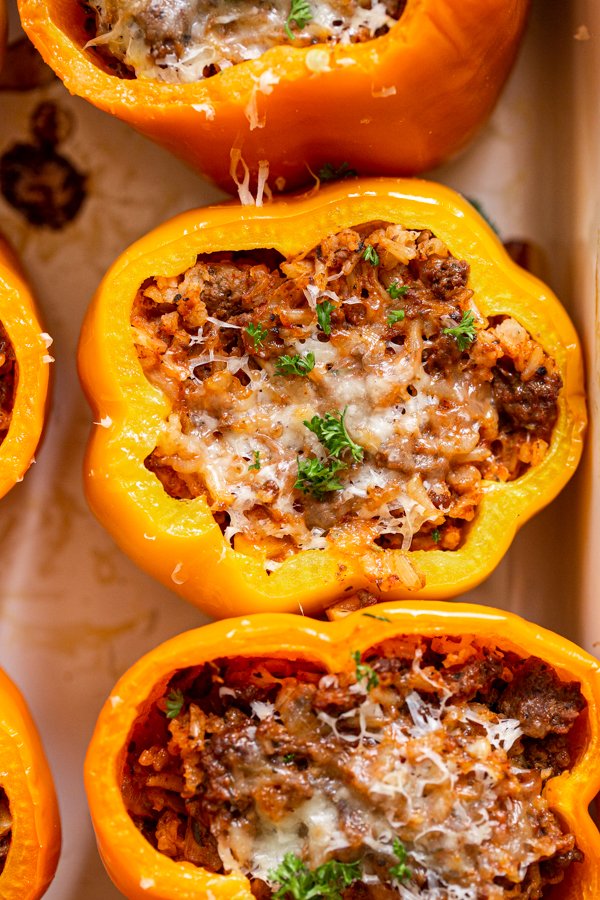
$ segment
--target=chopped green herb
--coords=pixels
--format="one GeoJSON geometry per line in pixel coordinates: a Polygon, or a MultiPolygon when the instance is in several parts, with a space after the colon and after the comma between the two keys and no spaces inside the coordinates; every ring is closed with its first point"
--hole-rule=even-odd
{"type": "Polygon", "coordinates": [[[392,325],[405,319],[405,311],[400,309],[398,310],[390,310],[387,315],[387,320],[388,324],[392,325]]]}
{"type": "Polygon", "coordinates": [[[260,455],[260,451],[256,450],[253,453],[254,462],[248,466],[248,470],[257,470],[257,471],[261,469],[260,455]]]}
{"type": "Polygon", "coordinates": [[[283,355],[279,357],[276,363],[275,370],[276,374],[281,376],[290,375],[306,376],[314,367],[315,363],[315,358],[314,353],[309,352],[303,356],[297,354],[292,356],[290,355],[283,355]]]}
{"type": "Polygon", "coordinates": [[[348,449],[352,458],[355,462],[359,462],[363,459],[364,451],[362,447],[354,442],[350,437],[345,426],[345,418],[347,407],[342,413],[326,413],[324,417],[315,416],[310,420],[304,420],[304,425],[313,432],[332,457],[338,458],[348,449]]]}
{"type": "Polygon", "coordinates": [[[321,499],[328,491],[343,490],[343,485],[336,476],[339,471],[346,468],[344,463],[335,459],[325,462],[316,458],[303,459],[299,457],[297,461],[298,465],[298,474],[294,488],[313,495],[317,499],[321,499]]]}
{"type": "Polygon", "coordinates": [[[287,764],[288,763],[293,763],[296,758],[296,754],[294,753],[288,753],[283,756],[283,762],[287,764]]]}
{"type": "Polygon", "coordinates": [[[397,299],[401,296],[404,296],[408,292],[409,288],[407,285],[401,285],[397,282],[393,282],[388,286],[387,291],[391,299],[397,299]]]}
{"type": "Polygon", "coordinates": [[[285,30],[290,40],[295,40],[295,36],[290,29],[293,22],[300,31],[312,20],[313,16],[311,7],[307,0],[291,0],[291,7],[285,25],[285,30]]]}
{"type": "Polygon", "coordinates": [[[289,898],[293,900],[315,900],[319,898],[326,900],[342,900],[342,891],[361,878],[361,870],[360,861],[345,863],[334,860],[324,863],[312,870],[308,869],[303,861],[293,853],[286,853],[281,864],[274,870],[268,873],[268,880],[279,885],[278,890],[273,893],[273,900],[283,900],[289,898]]]}
{"type": "Polygon", "coordinates": [[[436,544],[440,542],[441,536],[440,529],[436,528],[432,531],[431,535],[432,539],[436,544]]]}
{"type": "Polygon", "coordinates": [[[245,329],[249,336],[252,338],[255,349],[261,346],[268,334],[268,329],[264,328],[261,323],[250,323],[245,329]]]}
{"type": "Polygon", "coordinates": [[[363,258],[368,262],[374,267],[379,266],[380,260],[378,253],[372,245],[367,245],[363,252],[363,258]]]}
{"type": "Polygon", "coordinates": [[[331,314],[334,308],[334,304],[327,300],[317,304],[316,308],[318,324],[322,331],[328,336],[331,332],[331,314]]]}
{"type": "Polygon", "coordinates": [[[390,875],[394,880],[402,882],[402,881],[410,879],[412,875],[411,869],[406,865],[407,855],[406,849],[398,838],[394,838],[393,843],[393,851],[398,860],[398,864],[390,867],[389,871],[390,875]]]}
{"type": "Polygon", "coordinates": [[[459,350],[463,351],[467,349],[471,343],[475,340],[476,334],[476,329],[474,323],[474,315],[472,311],[464,312],[460,323],[456,326],[449,328],[445,328],[442,333],[446,335],[450,335],[454,337],[458,346],[459,350]]]}
{"type": "Polygon", "coordinates": [[[173,690],[167,695],[165,709],[166,717],[170,719],[176,718],[180,713],[184,703],[184,696],[182,690],[173,690]]]}
{"type": "Polygon", "coordinates": [[[378,620],[384,622],[388,623],[392,623],[390,619],[386,617],[367,612],[363,612],[363,616],[378,620]]]}
{"type": "Polygon", "coordinates": [[[379,678],[377,674],[371,666],[365,663],[361,662],[361,654],[358,650],[351,653],[352,659],[354,660],[356,667],[356,678],[357,682],[366,681],[366,687],[368,691],[379,685],[379,678]]]}
{"type": "Polygon", "coordinates": [[[357,176],[357,171],[349,166],[348,162],[344,162],[337,167],[336,167],[331,163],[326,163],[318,170],[317,175],[321,181],[327,181],[340,180],[345,178],[357,176]]]}

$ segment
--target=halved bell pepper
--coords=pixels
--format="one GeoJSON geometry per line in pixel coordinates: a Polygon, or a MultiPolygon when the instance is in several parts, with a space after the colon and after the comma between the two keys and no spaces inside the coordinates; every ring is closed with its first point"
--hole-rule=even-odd
{"type": "Polygon", "coordinates": [[[416,590],[420,598],[447,598],[472,588],[488,575],[506,552],[518,528],[555,496],[571,476],[579,461],[586,419],[580,349],[573,326],[558,300],[541,282],[512,263],[495,235],[469,204],[449,189],[424,182],[380,179],[361,182],[349,193],[343,183],[260,210],[230,205],[193,211],[179,216],[138,241],[117,260],[101,284],[84,323],[79,352],[80,373],[96,419],[85,464],[85,487],[91,508],[122,548],[143,568],[214,617],[257,611],[298,611],[300,605],[309,614],[323,608],[341,592],[367,587],[398,600],[416,590]],[[548,451],[541,462],[510,483],[485,482],[483,498],[463,544],[455,551],[366,549],[350,553],[334,548],[298,552],[269,574],[260,559],[233,550],[219,529],[204,498],[180,501],[169,496],[143,462],[153,450],[171,408],[170,400],[146,379],[137,356],[130,321],[133,301],[140,286],[151,276],[179,274],[195,263],[198,253],[271,247],[292,256],[317,245],[324,237],[350,225],[376,220],[391,221],[413,229],[430,229],[457,257],[470,263],[470,284],[483,315],[513,315],[556,363],[564,384],[558,399],[558,416],[548,451]],[[399,575],[408,558],[424,584],[406,586],[399,575]]]}
{"type": "Polygon", "coordinates": [[[21,480],[32,462],[43,429],[49,380],[49,365],[52,360],[48,350],[51,340],[41,326],[33,297],[16,257],[7,243],[0,237],[0,321],[12,346],[15,359],[15,384],[12,402],[12,411],[9,428],[0,446],[0,497],[21,480]]]}
{"type": "Polygon", "coordinates": [[[11,821],[10,845],[0,877],[0,896],[5,900],[36,900],[45,893],[54,876],[60,851],[61,837],[59,813],[52,778],[37,731],[22,695],[5,673],[0,670],[0,788],[7,798],[11,821]]]}
{"type": "MultiPolygon", "coordinates": [[[[528,10],[529,0],[409,0],[399,22],[385,35],[364,43],[272,48],[257,59],[236,64],[201,82],[181,84],[116,77],[92,52],[82,49],[91,36],[84,28],[84,5],[74,0],[18,0],[23,27],[44,58],[64,82],[69,91],[124,120],[195,167],[232,194],[248,166],[251,192],[257,192],[259,174],[267,176],[271,191],[286,191],[308,183],[325,163],[357,169],[361,175],[412,175],[433,167],[464,146],[490,112],[512,64],[528,10]]],[[[250,201],[247,181],[243,199],[250,201]]]]}
{"type": "Polygon", "coordinates": [[[123,800],[121,774],[134,724],[165,691],[174,672],[226,656],[276,658],[311,661],[334,673],[345,672],[353,666],[352,655],[399,635],[439,636],[475,635],[523,658],[536,656],[555,669],[562,680],[578,682],[588,706],[579,738],[573,766],[547,782],[543,791],[550,808],[573,834],[585,860],[570,867],[564,881],[552,889],[553,900],[596,900],[600,891],[600,835],[587,809],[600,788],[600,663],[563,638],[509,613],[470,604],[422,603],[379,604],[334,623],[323,623],[287,615],[261,615],[215,623],[177,636],[147,654],[119,680],[102,710],[87,755],[85,766],[86,789],[99,849],[108,872],[119,889],[131,900],[189,900],[210,895],[215,900],[251,900],[250,883],[238,874],[219,875],[186,862],[176,862],[154,848],[134,823],[123,800]]]}

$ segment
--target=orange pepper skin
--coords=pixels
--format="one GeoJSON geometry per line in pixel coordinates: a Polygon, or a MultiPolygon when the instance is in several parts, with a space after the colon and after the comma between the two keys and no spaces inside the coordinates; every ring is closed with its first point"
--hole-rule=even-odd
{"type": "Polygon", "coordinates": [[[215,900],[252,900],[249,882],[243,876],[214,874],[185,862],[175,862],[153,848],[137,829],[128,814],[121,794],[120,775],[133,723],[163,692],[174,671],[225,656],[261,656],[313,660],[334,673],[352,668],[351,651],[363,651],[383,640],[399,635],[449,635],[472,634],[495,641],[499,647],[525,657],[536,655],[555,668],[563,679],[579,681],[589,709],[574,768],[547,782],[544,792],[549,804],[574,834],[585,857],[584,863],[572,865],[564,882],[552,890],[552,900],[596,900],[600,894],[600,835],[589,815],[587,807],[600,789],[600,663],[569,641],[507,612],[464,603],[402,603],[373,606],[330,624],[283,614],[263,614],[214,623],[175,637],[147,654],[120,679],[101,711],[86,758],[85,769],[86,789],[99,849],[110,877],[129,900],[190,900],[211,895],[215,900]],[[374,614],[390,622],[372,619],[374,614]]]}
{"type": "Polygon", "coordinates": [[[357,183],[350,193],[343,183],[288,201],[280,200],[261,210],[232,204],[184,213],[138,241],[117,260],[101,284],[84,324],[79,351],[80,374],[96,419],[85,463],[85,488],[91,508],[126,553],[159,580],[216,618],[250,612],[317,612],[343,592],[367,587],[394,600],[413,596],[397,577],[407,559],[401,550],[375,551],[362,547],[349,554],[335,548],[302,551],[285,560],[277,570],[267,575],[263,559],[234,551],[224,539],[203,497],[182,501],[169,497],[156,477],[143,466],[170,411],[170,402],[144,377],[132,339],[130,312],[137,289],[150,275],[177,275],[193,264],[200,252],[273,247],[290,256],[317,245],[324,236],[355,224],[377,220],[397,222],[409,228],[430,228],[457,257],[471,264],[470,284],[483,315],[512,314],[556,361],[563,379],[558,418],[550,447],[541,463],[511,483],[485,482],[482,502],[462,546],[454,551],[409,551],[407,556],[426,580],[418,599],[446,599],[474,587],[492,571],[507,550],[518,527],[551,500],[568,480],[579,462],[586,419],[581,356],[577,336],[564,309],[547,287],[510,261],[497,237],[468,203],[446,187],[413,180],[374,179],[357,183]]]}
{"type": "Polygon", "coordinates": [[[14,683],[0,669],[0,785],[7,795],[13,823],[11,844],[4,869],[0,877],[0,897],[4,900],[35,900],[43,896],[53,879],[60,851],[61,837],[59,813],[52,778],[36,728],[24,700],[14,683]]]}
{"type": "Polygon", "coordinates": [[[33,296],[18,262],[10,246],[0,237],[0,320],[13,346],[17,364],[17,380],[11,420],[8,431],[0,447],[0,497],[4,496],[22,478],[32,462],[44,426],[49,380],[49,353],[33,296]]]}
{"type": "Polygon", "coordinates": [[[111,74],[82,49],[89,38],[83,27],[83,14],[76,0],[18,0],[23,27],[39,51],[71,92],[124,120],[192,165],[230,193],[236,190],[229,170],[232,147],[239,149],[255,180],[260,160],[269,162],[269,183],[273,190],[290,190],[310,181],[309,169],[316,173],[325,163],[348,163],[363,175],[412,175],[433,167],[465,145],[490,112],[512,64],[526,17],[530,0],[408,0],[404,14],[387,35],[362,44],[296,48],[290,45],[271,48],[258,59],[235,65],[202,82],[175,85],[143,79],[123,80],[111,74]],[[258,81],[268,72],[267,85],[278,79],[268,93],[257,90],[258,81]],[[307,67],[322,57],[327,69],[316,72],[307,67]],[[249,122],[251,108],[256,107],[256,122],[249,122]]]}

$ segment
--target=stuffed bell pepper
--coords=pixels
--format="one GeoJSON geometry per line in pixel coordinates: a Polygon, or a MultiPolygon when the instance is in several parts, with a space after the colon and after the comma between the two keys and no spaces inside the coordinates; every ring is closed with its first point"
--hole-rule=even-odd
{"type": "Polygon", "coordinates": [[[49,378],[49,366],[52,360],[48,349],[52,341],[40,324],[34,300],[17,261],[8,245],[0,237],[0,497],[21,480],[32,462],[43,429],[49,378]]]}
{"type": "Polygon", "coordinates": [[[4,900],[37,900],[45,893],[53,878],[59,857],[61,836],[58,809],[52,779],[36,729],[20,692],[0,669],[0,897],[4,900]]]}
{"type": "Polygon", "coordinates": [[[188,0],[165,6],[145,0],[19,0],[23,29],[71,92],[126,121],[179,156],[233,194],[238,188],[242,202],[261,202],[265,193],[289,190],[318,177],[325,178],[358,170],[362,175],[415,174],[436,165],[465,144],[490,112],[511,66],[526,17],[529,0],[331,0],[215,0],[195,2],[188,0]]]}
{"type": "Polygon", "coordinates": [[[484,580],[506,551],[518,527],[553,498],[574,471],[580,456],[585,418],[580,351],[574,329],[558,301],[545,286],[510,261],[496,237],[470,205],[446,188],[424,182],[381,179],[361,183],[348,195],[342,184],[260,210],[230,205],[187,213],[162,226],[129,249],[107,274],[87,316],[80,345],[80,371],[96,417],[86,464],[86,491],[94,512],[137,563],[214,617],[256,611],[299,611],[313,613],[343,593],[366,588],[400,600],[413,592],[424,598],[452,597],[484,580]]]}
{"type": "Polygon", "coordinates": [[[279,614],[224,621],[176,637],[143,657],[116,685],[101,714],[86,759],[86,787],[100,852],[114,884],[131,900],[190,900],[197,897],[237,900],[327,897],[348,900],[450,900],[596,900],[600,891],[600,836],[587,809],[600,787],[600,665],[570,642],[508,613],[469,604],[379,604],[330,624],[279,614]]]}

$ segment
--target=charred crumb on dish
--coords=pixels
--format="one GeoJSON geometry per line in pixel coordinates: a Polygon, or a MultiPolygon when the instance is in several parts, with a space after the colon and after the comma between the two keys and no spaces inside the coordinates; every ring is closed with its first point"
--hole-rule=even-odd
{"type": "Polygon", "coordinates": [[[80,172],[71,160],[57,151],[57,147],[68,135],[72,126],[70,115],[53,103],[48,101],[37,105],[31,118],[32,143],[18,142],[9,147],[0,158],[0,190],[5,200],[25,217],[29,223],[37,227],[46,227],[56,230],[62,229],[77,216],[86,198],[87,176],[80,172]]]}
{"type": "Polygon", "coordinates": [[[364,876],[343,895],[348,900],[380,897],[384,888],[397,897],[389,871],[394,861],[390,839],[400,834],[410,872],[410,887],[429,900],[443,900],[447,895],[427,884],[474,888],[476,898],[537,900],[583,857],[573,838],[543,800],[543,789],[548,779],[568,770],[576,759],[578,742],[570,737],[586,707],[579,683],[562,682],[553,669],[535,657],[524,659],[479,637],[429,637],[397,636],[357,655],[357,666],[332,675],[313,663],[263,657],[222,659],[174,673],[163,696],[135,726],[123,772],[122,793],[130,815],[150,843],[175,861],[185,860],[217,872],[237,871],[252,877],[255,896],[269,900],[276,885],[257,861],[268,849],[260,835],[271,834],[273,871],[283,852],[275,833],[281,828],[288,848],[312,868],[326,860],[359,861],[364,876]],[[427,778],[428,791],[413,796],[416,809],[383,791],[388,766],[404,765],[404,791],[414,778],[427,778]],[[423,816],[452,834],[462,852],[421,836],[423,816]],[[488,767],[498,788],[479,796],[468,771],[488,767]],[[532,721],[526,705],[553,710],[536,738],[527,734],[532,721]],[[520,815],[507,832],[504,806],[509,796],[519,804],[520,815]],[[178,712],[171,720],[165,717],[165,702],[177,695],[178,712]],[[311,830],[311,812],[329,823],[323,829],[311,830]],[[394,734],[403,733],[401,756],[393,754],[394,734]],[[460,826],[452,819],[457,803],[466,817],[460,826]],[[478,832],[482,807],[488,818],[485,834],[478,832]],[[525,840],[531,852],[525,865],[519,866],[525,840]],[[375,851],[370,835],[376,820],[379,837],[375,851]],[[338,850],[325,847],[334,833],[338,850]],[[451,786],[441,774],[447,770],[451,786]]]}
{"type": "MultiPolygon", "coordinates": [[[[263,552],[276,564],[300,549],[324,548],[329,542],[370,548],[454,551],[462,545],[477,514],[484,480],[511,481],[542,461],[552,437],[562,382],[556,365],[518,322],[507,316],[484,317],[470,288],[468,262],[456,259],[434,234],[374,221],[325,236],[315,248],[288,260],[273,251],[206,254],[177,278],[147,278],[135,299],[131,319],[139,357],[148,379],[168,396],[173,406],[163,447],[160,443],[144,462],[173,498],[185,500],[204,495],[227,539],[242,552],[263,552]],[[363,256],[373,246],[377,266],[363,256]],[[199,458],[220,448],[214,460],[199,458]],[[260,466],[249,465],[258,452],[260,466]]],[[[385,585],[399,575],[385,573],[385,585]]]]}

